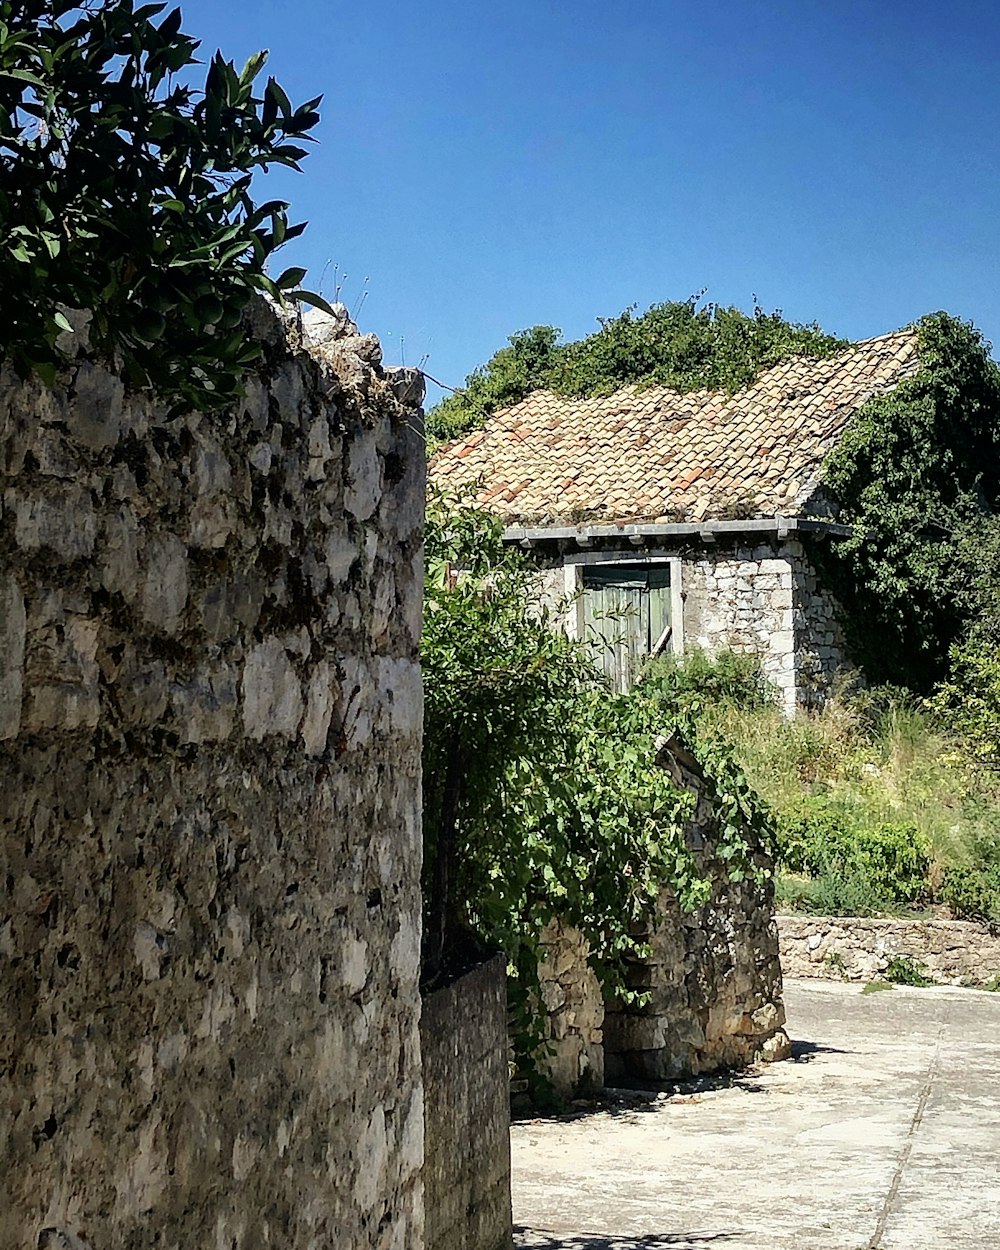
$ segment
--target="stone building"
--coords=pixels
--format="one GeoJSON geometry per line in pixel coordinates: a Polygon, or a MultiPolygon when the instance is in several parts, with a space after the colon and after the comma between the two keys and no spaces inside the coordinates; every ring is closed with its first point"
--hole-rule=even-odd
{"type": "Polygon", "coordinates": [[[609,396],[591,399],[563,398],[542,390],[490,418],[485,427],[441,448],[432,461],[431,478],[503,517],[508,541],[524,547],[545,571],[546,588],[570,601],[568,629],[598,641],[605,669],[622,689],[646,656],[696,645],[709,651],[727,648],[759,655],[765,675],[779,689],[786,712],[821,702],[837,669],[848,662],[837,620],[837,605],[819,581],[809,556],[810,543],[837,541],[851,532],[837,521],[837,505],[822,489],[822,467],[864,402],[912,376],[919,364],[916,330],[906,330],[851,345],[827,359],[791,358],[763,372],[751,386],[734,394],[700,391],[681,395],[668,387],[626,387],[609,396]]]}

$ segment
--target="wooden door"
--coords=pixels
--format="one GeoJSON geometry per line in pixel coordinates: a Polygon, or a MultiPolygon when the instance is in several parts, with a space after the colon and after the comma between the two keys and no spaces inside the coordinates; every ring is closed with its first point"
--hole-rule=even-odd
{"type": "Polygon", "coordinates": [[[623,692],[629,689],[636,674],[657,643],[669,637],[670,615],[670,570],[667,564],[623,564],[584,565],[583,574],[583,609],[585,638],[594,648],[595,654],[614,689],[623,692]]]}

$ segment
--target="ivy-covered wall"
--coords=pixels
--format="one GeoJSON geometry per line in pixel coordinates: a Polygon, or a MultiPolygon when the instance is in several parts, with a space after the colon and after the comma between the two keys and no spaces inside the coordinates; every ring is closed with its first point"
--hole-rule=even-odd
{"type": "Polygon", "coordinates": [[[662,890],[649,931],[635,936],[649,953],[643,958],[634,950],[625,957],[625,995],[611,995],[604,1001],[599,981],[587,964],[587,943],[577,930],[558,922],[546,927],[539,970],[540,994],[545,1012],[545,1045],[535,1061],[561,1099],[630,1079],[663,1080],[786,1057],[788,1052],[777,934],[773,912],[773,862],[753,824],[738,819],[745,844],[741,855],[734,858],[723,829],[725,800],[698,760],[680,743],[661,746],[661,764],[668,768],[676,784],[692,793],[696,804],[684,832],[696,869],[708,886],[702,905],[684,909],[671,889],[662,890]]]}

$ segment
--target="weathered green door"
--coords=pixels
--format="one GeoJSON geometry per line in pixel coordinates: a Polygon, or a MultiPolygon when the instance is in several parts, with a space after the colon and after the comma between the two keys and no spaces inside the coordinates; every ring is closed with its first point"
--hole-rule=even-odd
{"type": "Polygon", "coordinates": [[[626,564],[588,565],[583,568],[583,608],[585,637],[594,647],[603,668],[616,690],[627,691],[641,665],[654,649],[669,650],[670,604],[670,565],[662,564],[626,564]]]}

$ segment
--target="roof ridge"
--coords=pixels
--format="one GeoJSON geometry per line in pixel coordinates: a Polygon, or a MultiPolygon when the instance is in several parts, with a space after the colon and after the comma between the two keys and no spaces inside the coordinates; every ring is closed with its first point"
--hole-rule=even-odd
{"type": "Polygon", "coordinates": [[[919,327],[915,322],[908,325],[892,331],[862,339],[852,341],[847,345],[859,347],[866,346],[888,339],[903,337],[919,337],[919,327]]]}
{"type": "Polygon", "coordinates": [[[835,360],[858,348],[866,348],[898,338],[917,338],[918,326],[912,325],[864,339],[847,341],[840,349],[828,355],[814,356],[807,353],[793,353],[761,369],[749,383],[732,392],[720,387],[713,388],[702,386],[684,392],[666,383],[651,383],[644,385],[640,382],[625,383],[613,391],[598,395],[566,395],[547,387],[536,388],[514,403],[493,411],[487,420],[512,412],[537,397],[548,397],[561,404],[607,402],[627,392],[647,395],[654,392],[671,394],[683,397],[695,395],[735,397],[753,389],[765,375],[784,366],[805,360],[816,364],[835,360]]]}

